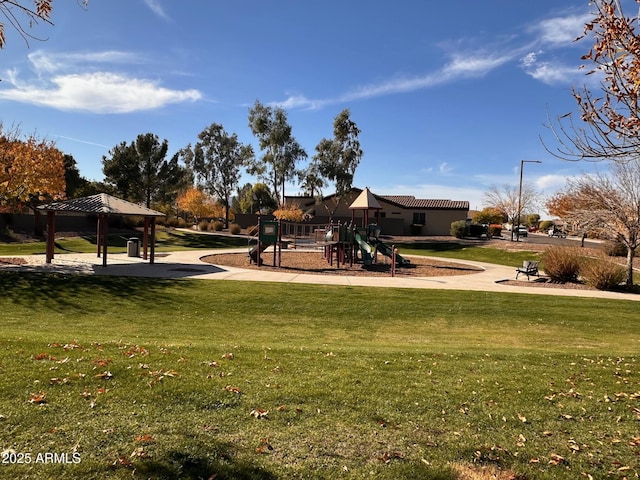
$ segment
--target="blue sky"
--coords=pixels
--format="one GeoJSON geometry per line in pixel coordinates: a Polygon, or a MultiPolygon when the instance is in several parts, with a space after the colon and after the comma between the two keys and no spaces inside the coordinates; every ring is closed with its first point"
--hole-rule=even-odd
{"type": "MultiPolygon", "coordinates": [[[[113,146],[149,132],[169,141],[169,155],[197,139],[197,134],[214,121],[259,151],[248,125],[248,109],[256,101],[285,108],[295,136],[311,157],[320,138],[332,136],[332,119],[346,107],[361,130],[360,139],[364,154],[355,176],[355,185],[380,194],[409,194],[417,197],[469,200],[472,208],[481,208],[483,194],[491,185],[518,184],[520,159],[543,161],[525,166],[525,179],[549,194],[562,188],[566,178],[591,169],[591,164],[563,162],[546,153],[539,136],[554,144],[546,125],[548,114],[554,117],[577,110],[569,88],[582,86],[588,79],[580,69],[580,57],[592,47],[589,41],[573,42],[590,16],[588,0],[538,1],[503,0],[438,2],[427,0],[325,0],[319,3],[297,0],[187,0],[91,0],[86,11],[73,1],[54,2],[53,27],[38,25],[31,31],[46,41],[29,40],[29,46],[14,32],[8,31],[6,48],[0,51],[0,121],[55,141],[63,152],[73,155],[84,177],[102,180],[102,158],[113,146]]],[[[293,184],[286,193],[299,191],[293,184]]]]}

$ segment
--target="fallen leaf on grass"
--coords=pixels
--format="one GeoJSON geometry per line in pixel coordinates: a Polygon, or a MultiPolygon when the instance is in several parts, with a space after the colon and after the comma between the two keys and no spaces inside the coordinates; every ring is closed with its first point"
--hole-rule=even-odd
{"type": "Polygon", "coordinates": [[[56,357],[49,355],[51,354],[43,353],[39,353],[33,356],[34,360],[39,360],[37,361],[46,360],[56,360],[56,357]]]}
{"type": "Polygon", "coordinates": [[[267,453],[274,450],[274,447],[269,443],[267,438],[263,438],[260,446],[256,449],[256,453],[262,454],[267,453]]]}
{"type": "Polygon", "coordinates": [[[255,409],[251,410],[250,415],[258,419],[266,419],[268,415],[269,411],[267,410],[258,409],[255,409]]]}
{"type": "Polygon", "coordinates": [[[121,456],[114,461],[112,465],[115,466],[131,467],[132,466],[132,462],[126,457],[125,456],[121,456]]]}
{"type": "Polygon", "coordinates": [[[72,350],[80,348],[83,348],[75,341],[70,342],[72,343],[66,344],[62,347],[64,351],[72,350]]]}
{"type": "Polygon", "coordinates": [[[390,463],[391,460],[396,459],[404,459],[404,455],[400,452],[384,452],[380,458],[378,459],[381,461],[386,464],[390,463]]]}
{"type": "Polygon", "coordinates": [[[143,447],[137,447],[132,453],[130,456],[132,458],[136,457],[139,458],[146,458],[148,457],[148,453],[145,451],[143,447]]]}
{"type": "Polygon", "coordinates": [[[224,387],[224,390],[231,392],[231,393],[240,394],[242,393],[240,389],[236,387],[230,386],[232,385],[228,385],[224,387]]]}
{"type": "Polygon", "coordinates": [[[139,443],[155,443],[155,439],[152,435],[146,434],[135,437],[135,441],[139,443]]]}
{"type": "Polygon", "coordinates": [[[112,363],[113,363],[112,359],[108,358],[107,359],[97,358],[92,361],[93,365],[94,365],[94,369],[99,368],[97,367],[103,368],[112,363]]]}
{"type": "Polygon", "coordinates": [[[67,377],[61,378],[55,377],[50,379],[50,384],[53,385],[59,385],[66,384],[70,382],[70,379],[67,377]]]}
{"type": "Polygon", "coordinates": [[[113,378],[113,374],[109,371],[105,371],[101,373],[95,375],[96,378],[100,378],[102,379],[109,380],[113,378]]]}
{"type": "Polygon", "coordinates": [[[40,392],[31,395],[28,401],[30,403],[38,405],[46,403],[46,393],[44,392],[40,392]]]}
{"type": "Polygon", "coordinates": [[[551,455],[550,459],[549,464],[554,465],[563,465],[568,463],[565,458],[555,453],[551,455]]]}

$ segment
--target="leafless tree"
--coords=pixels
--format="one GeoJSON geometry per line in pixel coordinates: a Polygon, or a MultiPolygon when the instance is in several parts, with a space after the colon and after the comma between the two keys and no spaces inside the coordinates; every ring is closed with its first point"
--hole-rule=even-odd
{"type": "Polygon", "coordinates": [[[572,89],[572,93],[578,105],[580,122],[570,113],[557,117],[554,122],[550,117],[548,125],[558,143],[552,147],[542,140],[548,152],[561,159],[575,161],[583,160],[592,161],[610,160],[623,162],[637,159],[640,149],[640,36],[636,32],[639,17],[626,17],[618,0],[594,0],[589,3],[594,9],[592,21],[585,25],[584,34],[580,39],[587,37],[593,38],[593,48],[582,57],[586,74],[600,79],[600,92],[593,94],[586,85],[580,89],[572,89]]]}
{"type": "MultiPolygon", "coordinates": [[[[487,192],[483,195],[483,206],[494,208],[503,213],[511,224],[517,226],[519,218],[522,218],[524,212],[532,212],[538,207],[537,203],[540,195],[536,188],[530,184],[523,184],[521,192],[518,186],[514,186],[507,184],[500,187],[496,185],[491,186],[487,192]]],[[[511,241],[513,239],[514,228],[512,229],[511,241]]]]}
{"type": "Polygon", "coordinates": [[[633,260],[640,241],[640,161],[627,161],[612,163],[609,174],[584,175],[568,182],[567,196],[571,199],[571,205],[566,214],[589,231],[596,232],[599,236],[620,242],[627,248],[626,268],[627,272],[626,284],[633,285],[633,260]]]}

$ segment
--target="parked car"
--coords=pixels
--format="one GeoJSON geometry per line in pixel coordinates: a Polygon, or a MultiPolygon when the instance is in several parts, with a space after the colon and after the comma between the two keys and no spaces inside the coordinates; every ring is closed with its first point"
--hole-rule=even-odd
{"type": "Polygon", "coordinates": [[[528,235],[528,231],[526,227],[524,226],[519,226],[517,229],[517,236],[522,237],[527,237],[528,235]]]}

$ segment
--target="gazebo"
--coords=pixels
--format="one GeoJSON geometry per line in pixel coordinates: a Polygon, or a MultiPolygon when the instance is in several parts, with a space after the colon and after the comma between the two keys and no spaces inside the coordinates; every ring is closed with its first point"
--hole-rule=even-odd
{"type": "Polygon", "coordinates": [[[383,208],[367,186],[352,203],[348,208],[352,211],[352,223],[355,223],[355,210],[363,210],[363,221],[362,228],[367,227],[369,220],[369,210],[375,210],[376,219],[376,223],[379,223],[379,212],[383,208]]]}
{"type": "Polygon", "coordinates": [[[99,258],[102,254],[102,266],[107,267],[107,259],[108,217],[113,215],[140,216],[144,218],[143,246],[143,258],[153,264],[155,255],[155,237],[156,217],[165,217],[165,214],[124,200],[107,194],[103,193],[90,196],[47,204],[37,207],[41,210],[47,212],[46,263],[50,263],[54,257],[55,239],[55,220],[57,211],[72,214],[94,214],[98,216],[97,239],[97,254],[99,258]]]}

